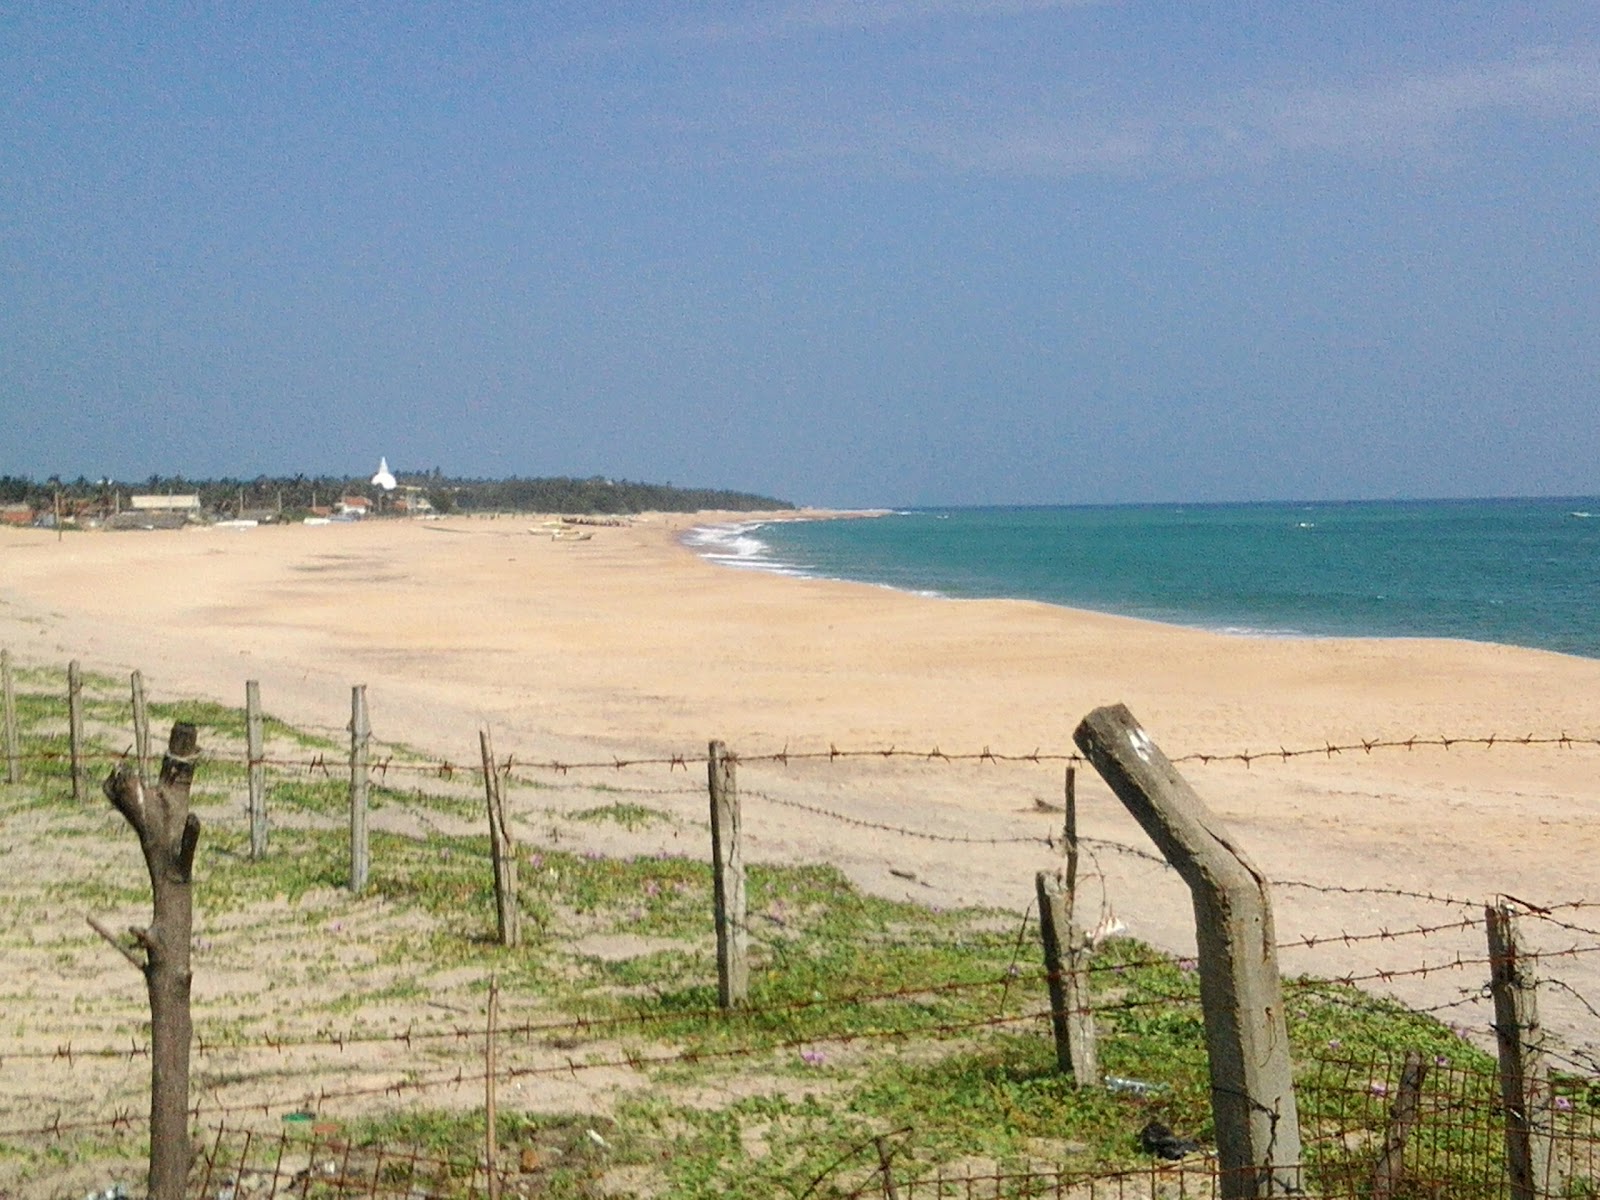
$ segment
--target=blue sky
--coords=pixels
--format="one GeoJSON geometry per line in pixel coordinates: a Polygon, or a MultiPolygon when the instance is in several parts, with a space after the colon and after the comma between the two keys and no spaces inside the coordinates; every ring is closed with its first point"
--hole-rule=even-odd
{"type": "Polygon", "coordinates": [[[1044,0],[774,0],[757,4],[0,5],[0,472],[126,478],[371,471],[377,463],[471,475],[589,474],[756,490],[818,505],[1009,503],[1594,494],[1600,484],[1600,3],[1079,3],[1044,0]]]}

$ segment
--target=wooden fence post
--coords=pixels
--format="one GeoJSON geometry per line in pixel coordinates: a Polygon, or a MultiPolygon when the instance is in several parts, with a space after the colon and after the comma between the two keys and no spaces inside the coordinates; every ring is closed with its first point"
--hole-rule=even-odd
{"type": "Polygon", "coordinates": [[[83,760],[84,729],[82,699],[82,675],[79,660],[71,660],[68,669],[69,749],[72,794],[74,802],[83,803],[86,798],[86,784],[83,760]]]}
{"type": "Polygon", "coordinates": [[[496,762],[489,732],[484,730],[480,732],[480,748],[484,775],[496,899],[498,936],[502,946],[514,947],[520,944],[520,914],[518,894],[518,866],[514,842],[506,819],[501,775],[496,762]]]}
{"type": "Polygon", "coordinates": [[[11,654],[9,650],[0,650],[0,720],[2,720],[7,764],[6,781],[11,784],[20,784],[22,777],[20,740],[16,712],[14,684],[11,654]]]}
{"type": "Polygon", "coordinates": [[[130,698],[135,738],[134,751],[141,780],[148,780],[148,766],[150,754],[150,734],[148,710],[142,672],[135,669],[130,678],[130,698]]]}
{"type": "Polygon", "coordinates": [[[735,758],[721,741],[710,742],[708,768],[713,852],[713,877],[718,970],[718,1003],[724,1010],[745,1004],[748,998],[747,923],[745,877],[740,840],[740,815],[735,758]]]}
{"type": "Polygon", "coordinates": [[[498,1159],[497,1124],[497,1027],[499,994],[497,976],[491,975],[486,1026],[485,1059],[486,1064],[485,1079],[485,1155],[489,1200],[500,1200],[501,1192],[498,1159]]]}
{"type": "Polygon", "coordinates": [[[1531,1200],[1551,1194],[1553,1103],[1543,1050],[1544,1034],[1537,1010],[1537,984],[1532,961],[1523,950],[1513,906],[1503,900],[1485,907],[1505,1134],[1508,1174],[1513,1200],[1531,1200]]]}
{"type": "Polygon", "coordinates": [[[249,679],[246,683],[246,724],[248,775],[248,806],[252,860],[261,860],[266,855],[268,839],[268,826],[265,789],[264,724],[261,706],[259,681],[249,679]]]}
{"type": "Polygon", "coordinates": [[[1190,888],[1195,911],[1201,995],[1223,1198],[1228,1200],[1299,1193],[1301,1144],[1267,882],[1226,830],[1123,705],[1096,709],[1078,726],[1073,739],[1190,888]]]}
{"type": "Polygon", "coordinates": [[[90,924],[145,975],[151,1013],[151,1112],[148,1193],[151,1200],[183,1200],[192,1154],[188,1125],[188,1102],[192,1020],[191,1007],[192,867],[201,827],[199,819],[189,811],[189,796],[197,755],[197,734],[193,724],[174,724],[156,787],[147,788],[132,763],[122,762],[104,782],[104,794],[138,834],[152,886],[154,916],[150,927],[128,931],[144,953],[143,960],[91,917],[90,924]]]}
{"type": "Polygon", "coordinates": [[[1404,1151],[1410,1134],[1420,1120],[1421,1087],[1427,1072],[1427,1062],[1418,1050],[1407,1051],[1382,1153],[1373,1171],[1372,1200],[1391,1200],[1405,1176],[1404,1151]]]}
{"type": "Polygon", "coordinates": [[[1073,919],[1074,896],[1071,884],[1052,872],[1040,871],[1035,878],[1053,1028],[1059,1071],[1070,1074],[1078,1086],[1094,1086],[1101,1083],[1086,969],[1087,941],[1073,919]]]}
{"type": "Polygon", "coordinates": [[[360,895],[366,887],[369,869],[369,850],[367,825],[368,793],[368,760],[370,733],[367,709],[365,684],[352,687],[352,702],[350,766],[350,820],[351,870],[349,888],[353,894],[360,895]]]}

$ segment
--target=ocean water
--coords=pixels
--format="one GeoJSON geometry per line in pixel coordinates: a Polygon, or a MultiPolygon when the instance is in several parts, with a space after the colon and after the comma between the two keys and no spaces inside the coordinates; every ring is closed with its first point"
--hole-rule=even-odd
{"type": "Polygon", "coordinates": [[[696,530],[688,540],[701,554],[731,567],[858,581],[951,598],[1020,598],[1241,634],[1289,636],[1435,636],[1525,646],[1600,659],[1600,498],[1506,500],[938,509],[904,511],[873,519],[735,524],[696,530]]]}

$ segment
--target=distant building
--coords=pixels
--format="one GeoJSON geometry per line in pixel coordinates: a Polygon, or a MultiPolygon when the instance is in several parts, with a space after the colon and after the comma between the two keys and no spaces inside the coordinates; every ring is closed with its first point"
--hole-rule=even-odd
{"type": "Polygon", "coordinates": [[[368,498],[360,496],[343,496],[336,506],[336,510],[339,514],[356,517],[366,517],[371,510],[371,502],[368,498]]]}
{"type": "Polygon", "coordinates": [[[394,512],[413,515],[433,512],[433,506],[420,487],[402,486],[400,493],[391,497],[390,503],[394,512]]]}
{"type": "Polygon", "coordinates": [[[201,510],[200,498],[198,494],[187,494],[183,495],[131,495],[129,500],[130,509],[136,512],[191,512],[198,514],[201,510]]]}
{"type": "Polygon", "coordinates": [[[32,506],[26,503],[9,503],[0,506],[0,525],[25,526],[32,525],[36,517],[32,506]]]}

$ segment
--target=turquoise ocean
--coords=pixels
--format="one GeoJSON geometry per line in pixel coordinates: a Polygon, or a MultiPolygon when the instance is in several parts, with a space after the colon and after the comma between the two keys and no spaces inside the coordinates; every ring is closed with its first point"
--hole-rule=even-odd
{"type": "Polygon", "coordinates": [[[1271,636],[1444,637],[1522,646],[1600,659],[1600,497],[1452,501],[1279,503],[915,509],[868,519],[749,523],[702,528],[686,539],[700,554],[731,567],[863,582],[948,598],[1020,598],[1225,632],[1271,636]]]}

